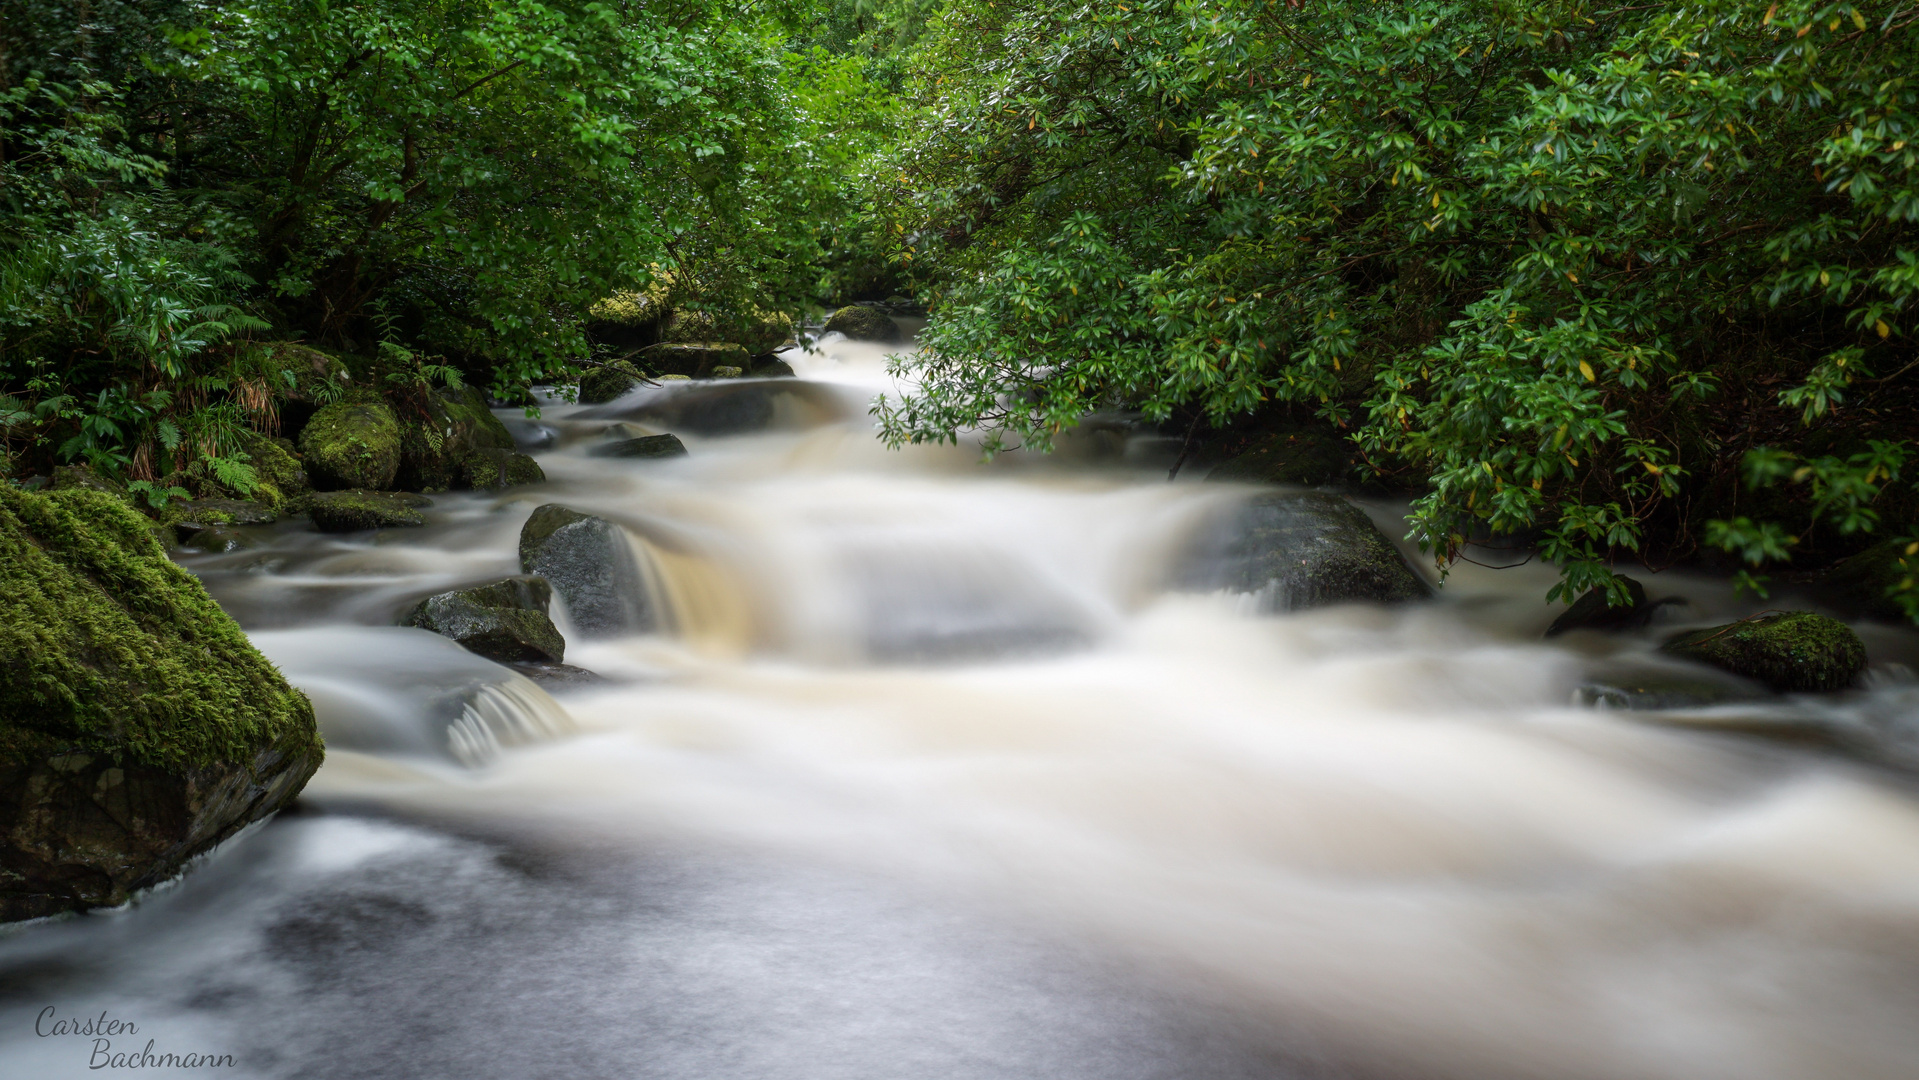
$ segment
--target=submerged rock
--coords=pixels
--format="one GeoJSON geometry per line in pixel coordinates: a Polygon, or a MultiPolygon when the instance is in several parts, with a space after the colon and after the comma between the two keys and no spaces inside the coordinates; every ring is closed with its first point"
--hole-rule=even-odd
{"type": "Polygon", "coordinates": [[[1852,685],[1867,665],[1864,645],[1849,627],[1831,618],[1809,612],[1786,612],[1685,633],[1667,642],[1662,648],[1670,654],[1710,665],[1766,685],[1779,692],[1836,691],[1852,685]]]}
{"type": "Polygon", "coordinates": [[[1609,595],[1603,587],[1590,588],[1550,625],[1544,636],[1552,637],[1575,630],[1625,632],[1645,628],[1659,607],[1670,604],[1684,604],[1684,598],[1668,597],[1649,602],[1643,585],[1631,577],[1619,575],[1628,592],[1628,605],[1609,606],[1609,595]]]}
{"type": "Polygon", "coordinates": [[[1177,584],[1189,590],[1224,590],[1253,596],[1262,612],[1280,612],[1349,602],[1396,603],[1428,598],[1432,591],[1361,509],[1342,499],[1324,493],[1272,493],[1254,497],[1243,504],[1227,526],[1202,542],[1192,554],[1177,584]]]}
{"type": "Polygon", "coordinates": [[[323,532],[347,532],[396,527],[422,526],[426,522],[418,510],[432,502],[418,495],[361,490],[317,492],[311,499],[310,513],[317,528],[323,532]]]}
{"type": "Polygon", "coordinates": [[[1848,616],[1891,622],[1907,622],[1908,618],[1902,606],[1890,595],[1893,589],[1907,582],[1911,576],[1901,562],[1910,556],[1912,565],[1919,568],[1919,550],[1908,551],[1914,544],[1895,540],[1879,544],[1843,561],[1812,584],[1812,591],[1820,602],[1848,616]]]}
{"type": "Polygon", "coordinates": [[[401,429],[393,410],[381,400],[364,400],[353,402],[337,402],[319,409],[303,429],[300,442],[307,476],[316,490],[360,489],[383,490],[392,486],[400,467],[401,429]]]}
{"type": "Polygon", "coordinates": [[[552,591],[547,581],[535,576],[520,576],[478,587],[447,592],[424,598],[402,619],[400,625],[424,629],[452,639],[474,653],[499,661],[561,661],[566,643],[548,615],[552,591]]]}
{"type": "Polygon", "coordinates": [[[108,494],[81,490],[35,495],[0,486],[0,695],[0,920],[15,920],[125,903],[135,891],[171,878],[191,858],[290,801],[318,768],[323,754],[310,704],[260,655],[193,577],[167,559],[140,516],[108,494]]]}
{"type": "Polygon", "coordinates": [[[609,684],[610,680],[598,673],[563,663],[538,661],[519,661],[507,664],[515,671],[525,676],[550,693],[560,693],[571,690],[609,684]]]}
{"type": "Polygon", "coordinates": [[[664,458],[686,456],[688,452],[682,442],[673,434],[661,434],[619,440],[594,446],[589,451],[592,456],[619,458],[664,458]]]}
{"type": "Polygon", "coordinates": [[[180,546],[209,554],[222,554],[254,546],[255,541],[237,529],[221,526],[205,526],[190,522],[182,522],[173,526],[180,546]]]}
{"type": "Polygon", "coordinates": [[[573,625],[588,636],[609,636],[644,631],[653,625],[641,572],[624,529],[606,520],[553,503],[537,507],[522,529],[519,545],[522,572],[544,578],[562,598],[573,625]]]}
{"type": "Polygon", "coordinates": [[[1729,673],[1671,661],[1642,660],[1606,663],[1589,672],[1574,694],[1576,703],[1595,707],[1641,711],[1698,708],[1764,699],[1770,696],[1764,687],[1729,673]]]}
{"type": "Polygon", "coordinates": [[[851,305],[837,309],[824,325],[823,332],[838,332],[850,340],[875,342],[885,344],[898,344],[905,338],[897,323],[883,311],[862,305],[851,305]]]}
{"type": "Polygon", "coordinates": [[[461,480],[464,486],[476,489],[493,489],[544,482],[546,478],[542,467],[531,456],[509,449],[488,448],[471,451],[461,464],[461,480]]]}

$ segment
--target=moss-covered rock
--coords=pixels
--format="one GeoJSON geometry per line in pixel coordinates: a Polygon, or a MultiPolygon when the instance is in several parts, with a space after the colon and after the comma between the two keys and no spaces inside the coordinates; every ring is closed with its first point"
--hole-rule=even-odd
{"type": "Polygon", "coordinates": [[[1832,691],[1850,686],[1864,670],[1867,658],[1862,642],[1850,628],[1835,619],[1809,612],[1787,612],[1685,633],[1662,646],[1667,653],[1701,662],[1764,684],[1779,692],[1832,691]]]}
{"type": "Polygon", "coordinates": [[[351,489],[316,493],[310,500],[310,513],[316,527],[323,532],[348,532],[387,528],[420,526],[426,523],[418,509],[431,505],[431,501],[416,495],[351,489]]]}
{"type": "Polygon", "coordinates": [[[1919,546],[1909,542],[1889,541],[1877,545],[1842,562],[1813,583],[1813,592],[1820,602],[1848,616],[1892,622],[1906,622],[1905,608],[1895,599],[1894,591],[1919,589],[1914,570],[1919,570],[1919,546]]]}
{"type": "Polygon", "coordinates": [[[310,704],[258,653],[191,575],[169,561],[152,536],[147,521],[110,494],[82,489],[36,495],[0,486],[0,715],[0,921],[124,903],[135,890],[164,881],[189,859],[292,799],[319,765],[323,753],[310,704]]]}
{"type": "Polygon", "coordinates": [[[486,448],[471,451],[461,463],[460,481],[462,486],[475,489],[493,489],[545,482],[545,476],[542,467],[530,456],[508,449],[486,448]]]}
{"type": "Polygon", "coordinates": [[[302,463],[288,447],[285,440],[273,439],[248,429],[242,436],[241,447],[258,479],[258,485],[251,496],[279,513],[297,513],[312,490],[302,463]]]}
{"type": "Polygon", "coordinates": [[[564,659],[565,640],[547,615],[552,593],[548,582],[536,576],[520,576],[474,588],[446,592],[425,598],[401,620],[401,625],[419,627],[455,640],[470,651],[501,662],[534,661],[558,662],[564,659]]]}
{"type": "Polygon", "coordinates": [[[824,332],[839,332],[850,340],[895,344],[900,343],[904,337],[897,323],[886,313],[873,307],[851,305],[837,309],[824,325],[824,332]]]}
{"type": "Polygon", "coordinates": [[[467,460],[479,451],[514,450],[513,436],[502,421],[494,415],[484,393],[475,387],[465,386],[458,389],[444,388],[426,395],[423,408],[417,401],[401,411],[401,461],[393,485],[406,490],[438,491],[467,485],[467,460]]]}
{"type": "Polygon", "coordinates": [[[323,491],[347,489],[383,490],[392,487],[400,465],[401,433],[398,419],[389,404],[364,395],[355,400],[336,402],[317,411],[303,430],[300,441],[306,473],[314,488],[323,491]]]}
{"type": "Polygon", "coordinates": [[[102,476],[86,465],[77,464],[54,467],[48,489],[53,490],[89,490],[122,498],[127,494],[126,488],[119,482],[102,476]]]}
{"type": "Polygon", "coordinates": [[[1317,429],[1292,429],[1273,433],[1256,441],[1235,456],[1215,467],[1205,478],[1210,481],[1287,484],[1317,486],[1345,479],[1352,471],[1354,447],[1333,431],[1317,429]]]}
{"type": "Polygon", "coordinates": [[[639,354],[639,364],[646,370],[660,376],[681,375],[693,378],[708,378],[717,367],[746,367],[750,362],[750,355],[744,347],[729,342],[710,341],[706,342],[668,342],[650,347],[639,354]]]}
{"type": "Polygon", "coordinates": [[[181,524],[204,526],[248,525],[271,524],[278,520],[277,514],[265,504],[249,500],[219,499],[187,500],[168,507],[177,510],[176,527],[181,524]]]}
{"type": "Polygon", "coordinates": [[[1353,602],[1392,604],[1428,598],[1432,591],[1361,509],[1341,499],[1324,493],[1273,493],[1251,498],[1193,549],[1180,576],[1179,585],[1190,590],[1218,590],[1251,595],[1261,611],[1276,612],[1353,602]]]}
{"type": "Polygon", "coordinates": [[[578,400],[584,404],[602,404],[618,399],[642,383],[643,379],[639,372],[629,364],[622,361],[590,369],[581,379],[578,400]]]}

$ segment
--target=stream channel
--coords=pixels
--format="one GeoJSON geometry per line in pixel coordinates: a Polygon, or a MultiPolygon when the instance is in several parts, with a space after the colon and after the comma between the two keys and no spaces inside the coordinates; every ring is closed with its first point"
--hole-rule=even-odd
{"type": "MultiPolygon", "coordinates": [[[[295,809],[231,841],[180,881],[117,911],[30,926],[0,938],[0,1059],[9,1078],[96,1076],[91,1038],[35,1035],[42,1018],[103,1015],[138,1026],[113,1047],[231,1055],[231,1065],[142,1074],[347,1078],[662,1078],[666,1080],[1311,1080],[1902,1079],[1919,1076],[1919,800],[1900,735],[1919,718],[1919,644],[1902,630],[1863,628],[1874,662],[1864,688],[1836,697],[1741,702],[1675,718],[1582,706],[1594,670],[1651,660],[1659,635],[1756,611],[1713,580],[1660,573],[1652,591],[1686,598],[1641,635],[1544,639],[1550,569],[1459,567],[1432,603],[1264,614],[1244,597],[1172,589],[1183,555],[1253,489],[1165,476],[1175,445],[1116,423],[1082,430],[1052,459],[1011,453],[984,467],[972,446],[884,449],[865,406],[887,383],[880,349],[834,339],[792,361],[801,378],[665,384],[602,406],[551,405],[536,424],[505,410],[548,474],[540,487],[435,495],[427,527],[338,536],[297,520],[257,528],[254,547],[181,559],[319,710],[329,758],[295,809]],[[520,525],[549,501],[607,517],[631,534],[654,632],[591,640],[556,613],[573,663],[606,681],[546,688],[393,619],[419,596],[516,574],[520,525]],[[680,435],[691,454],[660,462],[589,454],[616,422],[680,435]],[[1754,725],[1807,736],[1794,741],[1733,732],[1754,725]]],[[[1396,537],[1403,505],[1365,506],[1396,537]]]]}

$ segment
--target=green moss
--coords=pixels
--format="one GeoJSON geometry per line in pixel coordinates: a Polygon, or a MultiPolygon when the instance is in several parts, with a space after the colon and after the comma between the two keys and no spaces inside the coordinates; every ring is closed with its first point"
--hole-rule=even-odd
{"type": "Polygon", "coordinates": [[[242,437],[242,449],[248,456],[248,463],[258,476],[259,484],[251,496],[279,513],[295,513],[311,490],[303,463],[281,443],[285,440],[276,440],[249,429],[242,437]]]}
{"type": "Polygon", "coordinates": [[[1910,576],[1903,564],[1910,542],[1894,540],[1882,543],[1843,561],[1816,582],[1813,587],[1820,601],[1845,614],[1892,622],[1907,622],[1906,612],[1892,592],[1903,585],[1908,589],[1910,576]]]}
{"type": "Polygon", "coordinates": [[[419,507],[431,505],[429,500],[404,493],[391,493],[357,489],[316,493],[310,501],[310,514],[317,528],[323,532],[349,532],[396,527],[424,526],[426,520],[418,512],[419,507]]]}
{"type": "Polygon", "coordinates": [[[317,489],[364,488],[378,490],[390,487],[397,475],[400,459],[401,428],[393,409],[382,401],[362,398],[329,404],[315,413],[302,433],[300,443],[305,459],[305,472],[317,489]]]}
{"type": "Polygon", "coordinates": [[[558,504],[545,504],[536,508],[523,526],[519,541],[519,554],[522,567],[531,573],[530,568],[542,546],[554,533],[568,525],[591,518],[589,515],[558,504]]]}
{"type": "Polygon", "coordinates": [[[629,364],[622,362],[612,364],[590,370],[581,379],[578,400],[584,404],[600,404],[615,400],[631,390],[641,382],[642,378],[638,371],[629,364]]]}
{"type": "Polygon", "coordinates": [[[36,495],[0,486],[0,670],[0,761],[20,765],[59,752],[107,754],[121,761],[172,769],[197,769],[218,762],[249,762],[259,746],[291,738],[321,751],[311,707],[250,644],[235,623],[213,603],[198,580],[165,558],[145,519],[108,493],[79,489],[36,495]]]}
{"type": "Polygon", "coordinates": [[[859,341],[870,341],[889,344],[899,343],[903,338],[900,328],[886,313],[870,307],[854,305],[840,308],[826,321],[823,329],[827,332],[839,332],[849,339],[859,341]]]}
{"type": "Polygon", "coordinates": [[[1831,618],[1808,612],[1787,612],[1687,633],[1670,641],[1663,647],[1669,653],[1708,664],[1760,682],[1780,692],[1831,691],[1850,686],[1867,665],[1864,644],[1848,626],[1831,618]]]}
{"type": "Polygon", "coordinates": [[[544,472],[535,460],[529,456],[509,450],[486,448],[471,452],[462,464],[463,480],[467,486],[477,489],[495,489],[518,485],[545,482],[544,472]]]}

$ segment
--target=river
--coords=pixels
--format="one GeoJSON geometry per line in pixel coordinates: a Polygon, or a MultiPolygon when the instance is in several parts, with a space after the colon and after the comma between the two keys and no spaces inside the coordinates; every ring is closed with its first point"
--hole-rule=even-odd
{"type": "MultiPolygon", "coordinates": [[[[1116,424],[1075,436],[1054,460],[1011,454],[983,467],[971,447],[882,448],[863,404],[886,383],[877,348],[830,341],[792,380],[665,385],[599,408],[553,404],[540,419],[545,486],[435,496],[426,528],[325,537],[299,521],[261,528],[255,547],[182,559],[320,710],[329,759],[298,804],[127,909],[21,928],[0,939],[0,1058],[9,1077],[98,1076],[95,1038],[42,1033],[67,1016],[130,1022],[111,1050],[205,1051],[231,1076],[864,1080],[997,1078],[1367,1080],[1834,1080],[1919,1076],[1919,801],[1907,774],[1814,746],[1665,724],[1574,703],[1594,666],[1646,661],[1655,635],[1545,640],[1547,569],[1461,567],[1431,604],[1262,615],[1242,598],[1169,589],[1182,552],[1250,490],[1166,476],[1169,445],[1116,424]],[[393,618],[411,598],[516,572],[519,526],[547,501],[610,517],[635,538],[660,632],[601,641],[568,632],[568,660],[608,681],[548,691],[393,618]],[[603,459],[586,452],[614,422],[681,434],[691,454],[668,462],[603,459]]],[[[1873,630],[1871,688],[1840,699],[1752,705],[1759,719],[1919,717],[1913,636],[1873,630]]],[[[1653,588],[1690,601],[1669,617],[1702,623],[1754,611],[1715,581],[1662,573],[1653,588]]],[[[1404,507],[1365,504],[1389,528],[1404,507]]]]}

